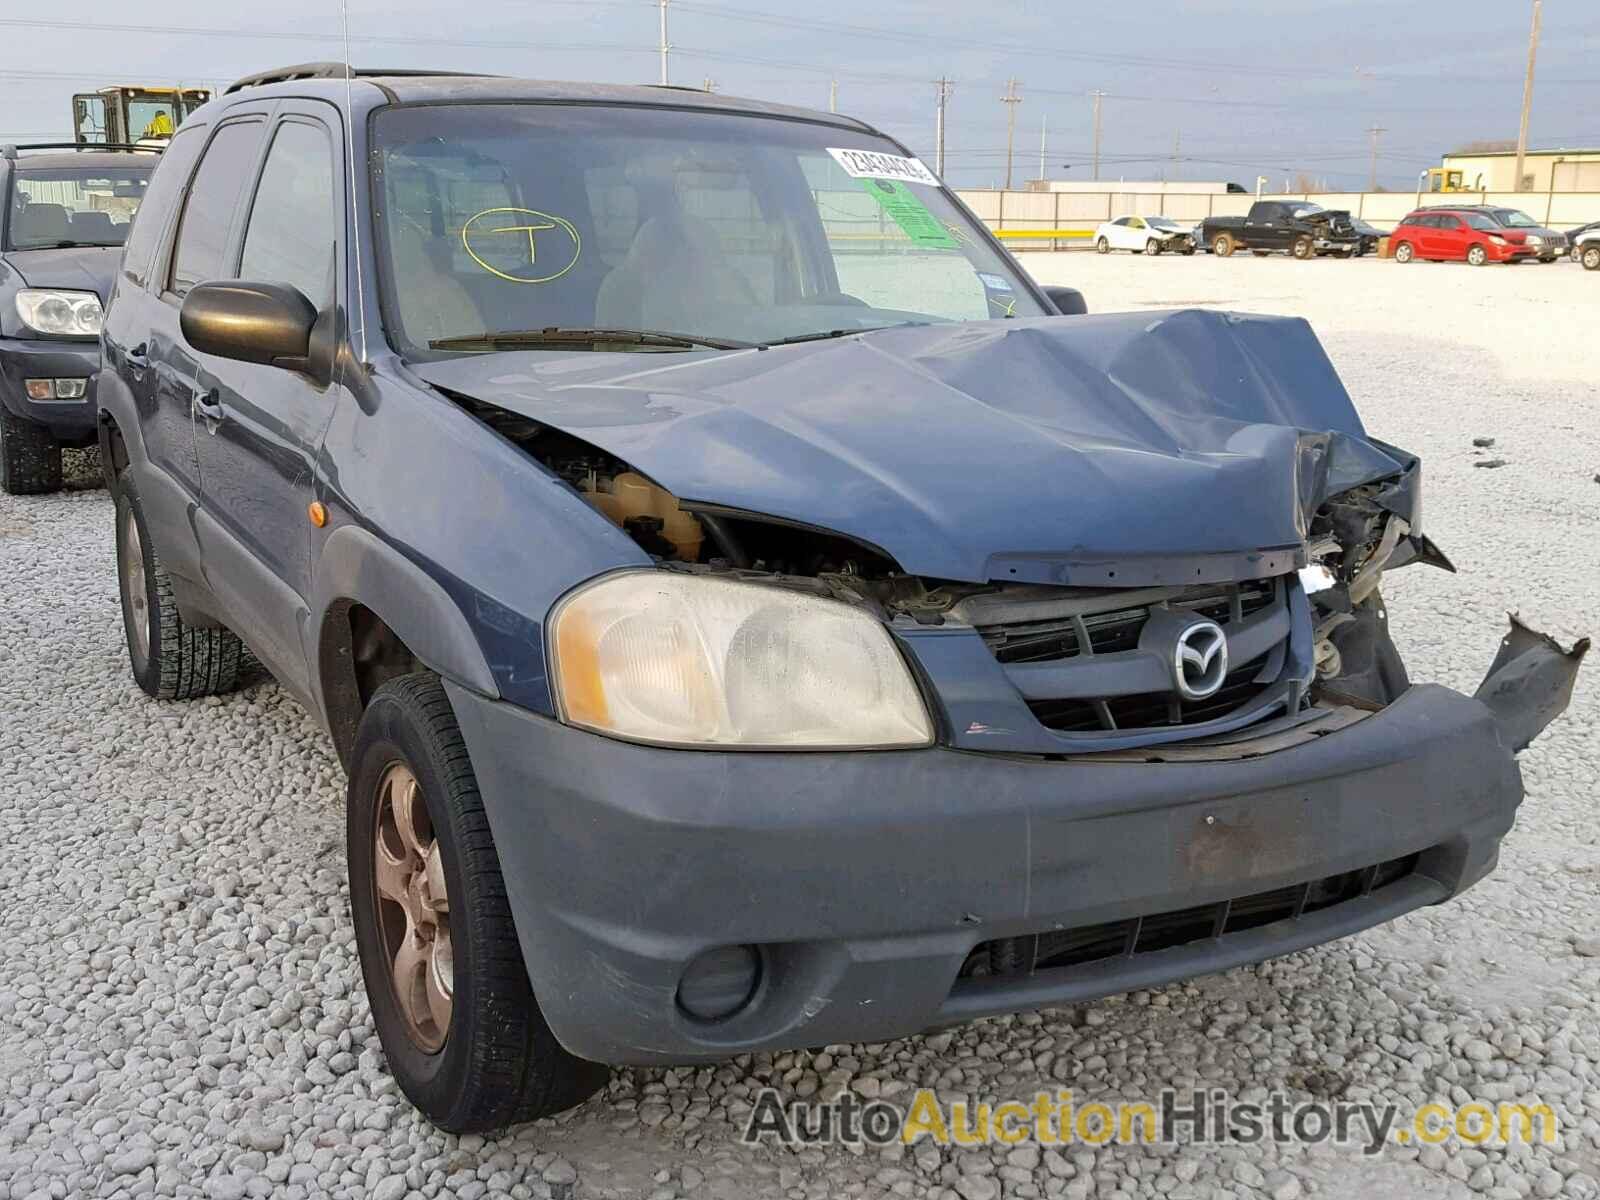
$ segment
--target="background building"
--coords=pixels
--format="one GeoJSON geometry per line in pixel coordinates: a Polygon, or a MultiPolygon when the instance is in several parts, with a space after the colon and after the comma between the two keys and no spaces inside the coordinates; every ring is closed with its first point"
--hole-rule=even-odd
{"type": "Polygon", "coordinates": [[[1515,149],[1487,149],[1467,148],[1444,156],[1442,164],[1445,169],[1463,171],[1463,186],[1469,190],[1508,191],[1600,191],[1600,149],[1568,149],[1530,150],[1525,154],[1523,186],[1518,187],[1515,178],[1515,149]]]}

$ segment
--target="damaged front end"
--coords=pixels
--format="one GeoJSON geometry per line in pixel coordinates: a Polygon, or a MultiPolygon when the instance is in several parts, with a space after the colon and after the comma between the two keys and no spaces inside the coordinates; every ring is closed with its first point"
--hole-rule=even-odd
{"type": "MultiPolygon", "coordinates": [[[[758,583],[845,602],[882,620],[916,670],[942,741],[959,749],[1054,757],[1097,755],[1161,762],[1246,758],[1328,735],[1390,705],[1412,686],[1390,635],[1380,584],[1385,573],[1416,562],[1455,570],[1421,528],[1421,470],[1417,458],[1369,436],[1305,322],[1191,312],[905,329],[764,353],[679,358],[666,368],[496,355],[419,367],[431,384],[526,451],[666,569],[758,583]]],[[[1586,642],[1568,652],[1517,627],[1481,692],[1508,748],[1520,749],[1564,708],[1586,642]]]]}

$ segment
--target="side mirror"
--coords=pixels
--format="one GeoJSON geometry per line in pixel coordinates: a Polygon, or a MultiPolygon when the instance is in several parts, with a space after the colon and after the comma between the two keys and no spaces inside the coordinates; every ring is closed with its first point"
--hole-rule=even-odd
{"type": "Polygon", "coordinates": [[[234,281],[196,284],[187,294],[180,309],[180,328],[187,343],[199,352],[224,358],[300,371],[309,370],[312,336],[319,316],[314,305],[302,292],[286,284],[234,281]]]}
{"type": "Polygon", "coordinates": [[[1061,286],[1043,286],[1042,290],[1055,306],[1060,315],[1086,315],[1088,311],[1087,303],[1082,293],[1077,289],[1061,286]]]}

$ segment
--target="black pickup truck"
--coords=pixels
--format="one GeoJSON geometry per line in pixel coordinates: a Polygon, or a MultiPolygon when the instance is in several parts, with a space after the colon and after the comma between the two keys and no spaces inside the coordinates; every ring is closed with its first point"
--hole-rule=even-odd
{"type": "Polygon", "coordinates": [[[1296,258],[1308,259],[1320,254],[1356,255],[1361,245],[1361,238],[1354,228],[1349,213],[1343,210],[1326,210],[1314,202],[1263,200],[1253,203],[1246,217],[1209,217],[1201,225],[1201,239],[1217,256],[1228,256],[1238,249],[1247,249],[1259,255],[1275,251],[1290,251],[1296,258]]]}

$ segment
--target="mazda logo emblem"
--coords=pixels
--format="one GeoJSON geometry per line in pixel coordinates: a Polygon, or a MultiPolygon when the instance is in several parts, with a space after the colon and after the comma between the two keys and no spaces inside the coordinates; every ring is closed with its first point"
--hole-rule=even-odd
{"type": "Polygon", "coordinates": [[[1228,652],[1226,634],[1215,621],[1199,620],[1186,627],[1178,636],[1173,660],[1174,686],[1180,696],[1189,700],[1202,700],[1215,694],[1221,687],[1228,670],[1228,652]]]}

